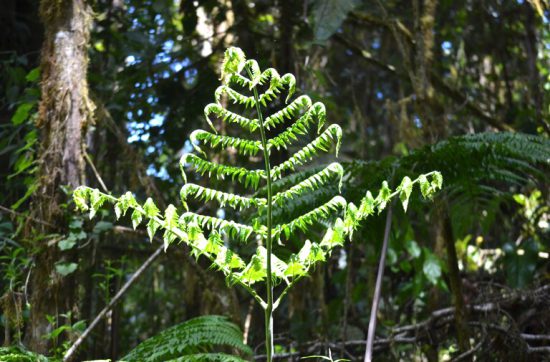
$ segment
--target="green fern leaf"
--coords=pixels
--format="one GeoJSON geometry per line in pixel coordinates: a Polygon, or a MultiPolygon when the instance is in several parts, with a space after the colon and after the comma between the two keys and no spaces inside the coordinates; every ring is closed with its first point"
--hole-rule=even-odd
{"type": "MultiPolygon", "coordinates": [[[[239,328],[224,317],[218,316],[204,316],[195,318],[165,330],[157,335],[146,340],[121,359],[121,361],[132,362],[161,362],[175,360],[187,361],[196,358],[216,358],[227,355],[212,353],[215,347],[230,347],[246,355],[250,355],[252,351],[243,341],[242,333],[239,328]]],[[[242,361],[238,356],[228,360],[242,361]]],[[[209,359],[196,359],[205,361],[209,359]]]]}

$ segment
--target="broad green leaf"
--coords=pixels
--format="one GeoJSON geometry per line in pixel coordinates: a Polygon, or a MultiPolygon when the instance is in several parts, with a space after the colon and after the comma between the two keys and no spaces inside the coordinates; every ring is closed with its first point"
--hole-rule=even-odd
{"type": "Polygon", "coordinates": [[[164,251],[166,251],[169,245],[173,243],[173,242],[176,238],[176,235],[168,229],[164,231],[163,237],[164,251]]]}
{"type": "Polygon", "coordinates": [[[286,275],[284,276],[294,277],[304,275],[306,272],[306,270],[303,264],[302,264],[297,260],[291,260],[288,264],[288,266],[284,273],[286,275]]]}
{"type": "Polygon", "coordinates": [[[442,274],[441,266],[439,260],[435,255],[430,252],[427,252],[425,258],[422,269],[424,274],[430,282],[433,285],[437,284],[438,280],[442,274]]]}
{"type": "Polygon", "coordinates": [[[77,241],[77,240],[71,233],[67,238],[63,239],[58,242],[58,246],[60,250],[67,250],[71,249],[76,245],[77,241]]]}
{"type": "Polygon", "coordinates": [[[69,263],[66,263],[60,262],[55,264],[55,268],[57,273],[61,274],[63,276],[67,276],[77,270],[78,264],[73,262],[69,263]]]}
{"type": "Polygon", "coordinates": [[[249,263],[243,271],[238,275],[240,279],[244,282],[248,284],[252,284],[258,281],[264,280],[266,275],[266,271],[259,256],[257,255],[253,255],[249,263]]]}
{"type": "Polygon", "coordinates": [[[373,214],[376,206],[375,200],[372,195],[370,191],[367,191],[366,195],[365,196],[361,201],[359,211],[362,215],[362,217],[365,217],[369,215],[373,214]]]}
{"type": "Polygon", "coordinates": [[[141,211],[140,213],[137,209],[133,211],[131,217],[134,230],[136,229],[138,225],[142,222],[143,217],[141,211]]]}
{"type": "Polygon", "coordinates": [[[410,196],[412,192],[413,184],[411,179],[407,176],[405,176],[402,181],[398,189],[399,191],[399,197],[403,207],[406,212],[407,210],[408,204],[410,196]]]}
{"type": "Polygon", "coordinates": [[[378,204],[378,211],[379,213],[385,208],[388,201],[390,200],[391,192],[387,181],[383,181],[382,186],[376,199],[376,201],[378,204]]]}
{"type": "Polygon", "coordinates": [[[177,226],[178,221],[178,217],[177,210],[174,205],[170,204],[165,211],[164,222],[164,227],[170,230],[177,226]]]}
{"type": "Polygon", "coordinates": [[[32,69],[25,77],[28,82],[33,82],[37,80],[40,76],[40,69],[41,68],[37,67],[33,69],[32,69]]]}
{"type": "Polygon", "coordinates": [[[440,190],[442,188],[443,180],[442,174],[439,172],[435,172],[432,176],[432,187],[434,191],[440,190]]]}
{"type": "Polygon", "coordinates": [[[313,10],[313,30],[316,41],[323,42],[332,36],[339,29],[349,12],[357,5],[358,1],[354,0],[316,0],[313,10]]]}
{"type": "Polygon", "coordinates": [[[153,219],[150,219],[148,223],[147,224],[147,232],[151,242],[152,242],[153,239],[155,234],[159,227],[158,223],[153,219]]]}
{"type": "Polygon", "coordinates": [[[409,240],[405,245],[407,251],[412,258],[416,258],[420,257],[421,253],[421,249],[416,241],[412,240],[409,240]]]}
{"type": "Polygon", "coordinates": [[[419,183],[421,192],[424,198],[429,198],[430,196],[430,184],[425,175],[421,174],[418,178],[419,183]]]}
{"type": "Polygon", "coordinates": [[[143,208],[147,217],[150,218],[152,218],[157,217],[160,211],[159,210],[151,198],[148,198],[143,206],[143,208]]]}
{"type": "Polygon", "coordinates": [[[94,227],[93,232],[94,233],[99,234],[103,232],[111,230],[113,228],[113,224],[110,222],[103,221],[98,221],[94,227]]]}
{"type": "Polygon", "coordinates": [[[11,119],[12,124],[16,125],[20,125],[22,123],[26,120],[27,120],[31,109],[32,109],[33,105],[32,103],[24,103],[20,105],[19,105],[11,119]]]}

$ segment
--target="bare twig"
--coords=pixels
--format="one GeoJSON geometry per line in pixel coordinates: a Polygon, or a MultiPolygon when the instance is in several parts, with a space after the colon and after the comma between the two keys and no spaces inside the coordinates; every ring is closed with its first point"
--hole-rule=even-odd
{"type": "Polygon", "coordinates": [[[103,190],[103,191],[108,193],[109,191],[106,186],[89,155],[87,152],[84,152],[84,156],[89,165],[93,172],[96,178],[103,190]]]}
{"type": "Polygon", "coordinates": [[[376,317],[381,294],[382,281],[384,273],[385,263],[388,245],[389,235],[391,227],[392,215],[392,205],[390,204],[388,208],[385,227],[383,243],[379,264],[377,277],[371,310],[366,345],[366,349],[364,361],[367,362],[371,362],[376,325],[376,317]]]}
{"type": "Polygon", "coordinates": [[[23,217],[36,223],[51,227],[56,227],[56,226],[46,221],[29,216],[19,212],[13,210],[4,206],[0,205],[0,210],[10,214],[14,216],[23,217]]]}
{"type": "Polygon", "coordinates": [[[454,358],[453,358],[451,362],[457,362],[466,360],[473,356],[473,354],[479,350],[483,344],[485,340],[483,338],[477,345],[454,358]]]}

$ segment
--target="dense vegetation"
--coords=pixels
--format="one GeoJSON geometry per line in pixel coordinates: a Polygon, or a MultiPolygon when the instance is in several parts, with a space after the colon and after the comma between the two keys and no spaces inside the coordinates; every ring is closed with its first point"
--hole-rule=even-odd
{"type": "Polygon", "coordinates": [[[439,361],[540,361],[550,358],[549,210],[550,122],[550,15],[547,1],[339,1],[9,0],[0,6],[0,186],[0,251],[1,361],[69,360],[190,361],[294,360],[307,356],[321,360],[416,360],[439,361]]]}

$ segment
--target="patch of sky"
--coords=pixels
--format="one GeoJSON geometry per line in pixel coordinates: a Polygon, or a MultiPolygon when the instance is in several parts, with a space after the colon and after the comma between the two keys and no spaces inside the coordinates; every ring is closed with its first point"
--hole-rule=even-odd
{"type": "MultiPolygon", "coordinates": [[[[127,138],[128,143],[131,143],[139,141],[146,142],[149,140],[150,136],[149,131],[150,125],[147,123],[133,121],[128,121],[126,126],[130,137],[127,138]]],[[[129,120],[133,118],[132,112],[128,112],[127,115],[129,120]]]]}
{"type": "Polygon", "coordinates": [[[371,44],[371,47],[374,49],[379,49],[381,45],[380,40],[381,39],[374,39],[371,44]]]}
{"type": "Polygon", "coordinates": [[[216,215],[217,217],[221,219],[225,219],[226,215],[225,209],[221,208],[217,210],[216,215]]]}
{"type": "Polygon", "coordinates": [[[158,141],[153,145],[151,145],[147,146],[146,150],[146,154],[149,155],[154,153],[157,152],[158,149],[160,153],[160,151],[164,146],[165,143],[162,141],[158,141]]]}
{"type": "Polygon", "coordinates": [[[194,149],[193,146],[189,140],[186,140],[184,143],[184,145],[181,151],[181,154],[191,153],[194,149]]]}
{"type": "Polygon", "coordinates": [[[170,39],[164,42],[162,48],[164,52],[169,52],[173,49],[174,43],[174,41],[170,39]]]}
{"type": "Polygon", "coordinates": [[[189,60],[187,59],[182,60],[184,61],[175,61],[170,64],[170,67],[173,72],[178,72],[182,69],[190,64],[189,60]]]}
{"type": "Polygon", "coordinates": [[[191,83],[195,81],[198,73],[196,69],[191,68],[191,69],[186,70],[184,73],[186,80],[189,83],[191,83]]]}
{"type": "Polygon", "coordinates": [[[441,43],[441,47],[445,56],[446,54],[447,56],[451,54],[453,46],[451,42],[449,41],[444,41],[441,43]]]}
{"type": "Polygon", "coordinates": [[[157,25],[158,24],[160,26],[164,25],[165,22],[161,15],[162,14],[156,14],[154,19],[157,25]]]}
{"type": "Polygon", "coordinates": [[[345,269],[347,265],[347,255],[346,251],[342,248],[340,250],[340,254],[338,257],[338,268],[341,270],[345,269]]]}
{"type": "Polygon", "coordinates": [[[131,66],[139,63],[140,62],[139,58],[138,58],[133,55],[128,55],[125,59],[125,65],[127,66],[131,66]]]}
{"type": "Polygon", "coordinates": [[[378,100],[382,100],[384,97],[384,95],[381,91],[377,91],[376,93],[376,97],[378,100]]]}
{"type": "Polygon", "coordinates": [[[164,51],[162,52],[157,53],[153,61],[153,64],[169,63],[172,59],[170,55],[164,51]]]}
{"type": "Polygon", "coordinates": [[[153,118],[149,121],[149,125],[152,127],[156,127],[161,126],[164,124],[165,119],[165,115],[161,114],[154,113],[153,116],[153,118]]]}
{"type": "Polygon", "coordinates": [[[154,176],[159,178],[163,180],[169,180],[170,176],[165,167],[161,167],[158,171],[154,165],[149,165],[149,166],[146,172],[148,176],[154,176]]]}
{"type": "Polygon", "coordinates": [[[414,116],[413,118],[413,122],[416,127],[418,128],[422,128],[423,124],[422,126],[422,122],[421,120],[418,116],[414,116]]]}

